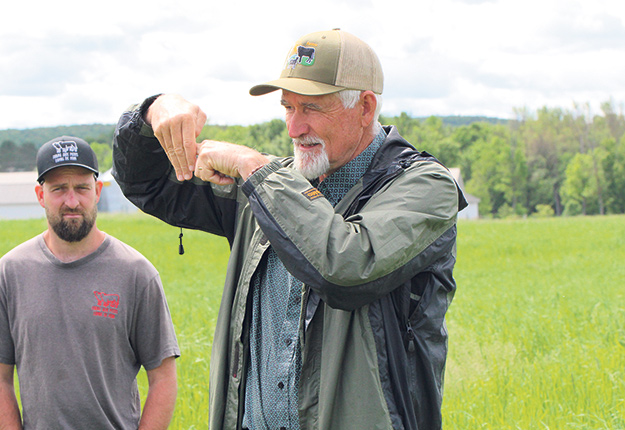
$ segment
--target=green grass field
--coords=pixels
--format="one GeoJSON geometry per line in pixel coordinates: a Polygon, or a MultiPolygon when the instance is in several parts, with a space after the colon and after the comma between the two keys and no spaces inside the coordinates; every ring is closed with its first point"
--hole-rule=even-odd
{"type": "MultiPolygon", "coordinates": [[[[445,382],[444,419],[445,429],[625,429],[625,227],[625,216],[461,222],[459,226],[457,278],[458,289],[448,315],[450,350],[445,382]]],[[[182,352],[178,364],[179,394],[172,429],[206,429],[208,417],[208,375],[212,336],[224,279],[228,248],[225,240],[195,231],[184,231],[185,255],[178,255],[178,230],[145,215],[128,216],[101,214],[98,223],[101,229],[130,244],[150,259],[159,270],[164,284],[182,352]]],[[[0,221],[0,255],[46,228],[44,220],[0,221]]],[[[139,380],[142,392],[146,392],[146,378],[142,371],[139,380]]]]}

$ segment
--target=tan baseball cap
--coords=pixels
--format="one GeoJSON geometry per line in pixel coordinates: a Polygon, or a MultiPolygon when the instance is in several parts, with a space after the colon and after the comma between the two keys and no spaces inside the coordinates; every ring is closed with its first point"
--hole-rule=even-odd
{"type": "Polygon", "coordinates": [[[252,87],[249,92],[254,96],[262,95],[281,89],[304,95],[321,95],[335,93],[346,89],[363,91],[370,90],[377,94],[382,94],[383,88],[383,74],[381,65],[377,56],[370,46],[355,36],[339,29],[311,33],[299,39],[288,53],[280,78],[252,87]]]}

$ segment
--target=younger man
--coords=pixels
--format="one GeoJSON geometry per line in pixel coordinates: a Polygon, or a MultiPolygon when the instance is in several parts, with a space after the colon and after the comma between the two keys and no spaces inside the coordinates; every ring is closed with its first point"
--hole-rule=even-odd
{"type": "Polygon", "coordinates": [[[167,429],[172,416],[177,392],[175,359],[180,353],[168,307],[158,272],[140,253],[96,227],[97,205],[103,185],[98,179],[98,167],[95,153],[84,140],[63,135],[44,144],[37,154],[38,183],[35,189],[40,205],[45,208],[48,226],[47,230],[10,251],[0,259],[0,429],[47,429],[167,429]],[[136,376],[142,365],[147,371],[149,390],[142,415],[136,376]],[[17,367],[23,415],[22,423],[13,385],[14,366],[17,367]]]}

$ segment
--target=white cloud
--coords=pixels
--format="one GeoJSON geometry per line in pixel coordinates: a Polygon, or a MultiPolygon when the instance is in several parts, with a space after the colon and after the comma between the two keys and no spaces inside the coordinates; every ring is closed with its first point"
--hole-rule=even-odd
{"type": "Polygon", "coordinates": [[[51,3],[12,2],[0,19],[0,128],[18,128],[95,122],[114,123],[125,106],[158,92],[177,92],[200,105],[214,124],[251,124],[283,115],[275,96],[249,97],[250,86],[277,77],[289,46],[301,35],[318,30],[339,27],[365,39],[379,54],[386,76],[383,113],[393,115],[405,111],[413,115],[483,115],[511,117],[514,108],[571,107],[574,102],[596,105],[609,99],[624,102],[625,48],[625,4],[619,0],[527,0],[521,3],[508,0],[368,0],[321,0],[313,4],[279,0],[269,3],[247,1],[213,2],[202,0],[111,1],[94,4],[72,0],[61,0],[51,3]]]}

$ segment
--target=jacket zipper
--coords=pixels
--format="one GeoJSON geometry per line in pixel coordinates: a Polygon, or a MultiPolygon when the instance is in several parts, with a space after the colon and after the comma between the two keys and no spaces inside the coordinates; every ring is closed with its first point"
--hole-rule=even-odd
{"type": "Polygon", "coordinates": [[[412,327],[411,324],[410,320],[408,320],[406,326],[406,338],[408,342],[408,351],[410,352],[414,352],[415,350],[415,344],[414,342],[416,338],[416,336],[412,327]]]}

